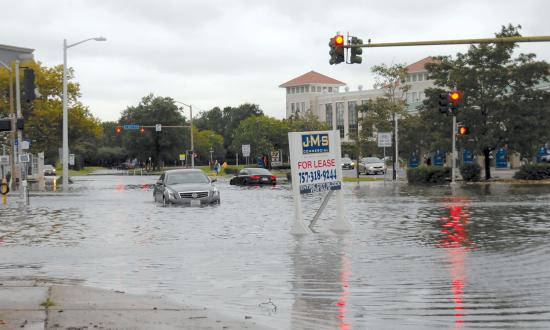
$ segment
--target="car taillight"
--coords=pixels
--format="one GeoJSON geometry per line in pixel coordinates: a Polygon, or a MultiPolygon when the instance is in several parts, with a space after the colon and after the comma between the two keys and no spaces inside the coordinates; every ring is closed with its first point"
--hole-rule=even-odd
{"type": "Polygon", "coordinates": [[[271,176],[271,181],[276,181],[276,176],[271,176]]]}
{"type": "Polygon", "coordinates": [[[250,177],[250,179],[256,181],[260,179],[260,176],[254,175],[250,177]]]}

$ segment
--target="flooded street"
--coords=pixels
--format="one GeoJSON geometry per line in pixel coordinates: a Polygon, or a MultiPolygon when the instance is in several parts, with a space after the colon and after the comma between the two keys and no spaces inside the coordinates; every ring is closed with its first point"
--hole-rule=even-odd
{"type": "MultiPolygon", "coordinates": [[[[0,277],[61,279],[89,286],[142,294],[161,294],[179,303],[209,307],[239,319],[250,316],[257,322],[279,329],[483,329],[491,328],[550,329],[550,185],[519,186],[503,184],[426,188],[380,182],[347,183],[344,187],[346,213],[354,230],[342,236],[329,231],[336,211],[333,199],[315,227],[317,232],[299,238],[290,234],[294,213],[290,185],[271,187],[234,187],[223,179],[217,185],[221,192],[221,205],[208,207],[164,207],[153,202],[152,188],[157,176],[90,176],[75,178],[72,195],[50,195],[31,197],[31,207],[20,207],[13,195],[6,206],[0,206],[0,277]]],[[[308,223],[321,203],[321,196],[305,196],[303,205],[308,223]]]]}

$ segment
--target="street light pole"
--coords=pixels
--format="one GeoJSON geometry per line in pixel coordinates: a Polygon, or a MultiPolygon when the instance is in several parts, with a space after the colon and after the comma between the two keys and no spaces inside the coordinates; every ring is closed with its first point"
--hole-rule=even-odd
{"type": "Polygon", "coordinates": [[[101,41],[106,41],[106,38],[102,37],[96,37],[94,38],[90,38],[68,45],[66,39],[63,40],[63,106],[63,147],[62,152],[63,178],[62,183],[64,192],[68,192],[68,179],[69,175],[68,166],[68,159],[69,155],[68,144],[68,116],[67,93],[67,49],[75,46],[90,40],[101,41]]]}
{"type": "Polygon", "coordinates": [[[179,101],[173,101],[175,102],[183,105],[189,107],[190,111],[190,133],[191,153],[191,165],[193,169],[194,167],[194,150],[193,131],[193,120],[192,105],[189,105],[179,101]]]}

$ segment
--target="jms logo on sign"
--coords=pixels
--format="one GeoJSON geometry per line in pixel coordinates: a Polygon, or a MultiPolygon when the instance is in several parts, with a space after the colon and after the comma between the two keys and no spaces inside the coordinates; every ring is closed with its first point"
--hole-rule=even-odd
{"type": "Polygon", "coordinates": [[[302,142],[303,154],[324,153],[329,153],[329,137],[327,133],[320,133],[318,134],[306,134],[302,135],[302,142]]]}

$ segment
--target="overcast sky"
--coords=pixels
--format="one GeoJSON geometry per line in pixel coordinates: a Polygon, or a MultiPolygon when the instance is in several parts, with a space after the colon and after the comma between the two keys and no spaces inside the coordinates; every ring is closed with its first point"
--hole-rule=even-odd
{"type": "MultiPolygon", "coordinates": [[[[82,100],[100,120],[117,120],[126,107],[138,104],[141,98],[149,93],[170,97],[193,106],[198,110],[207,110],[213,107],[237,106],[243,103],[256,103],[268,115],[283,119],[285,112],[285,92],[279,85],[311,70],[316,71],[347,83],[352,91],[360,85],[370,89],[374,81],[370,68],[376,64],[411,63],[430,55],[450,55],[467,50],[467,46],[435,46],[364,49],[362,65],[329,65],[328,40],[338,31],[361,37],[364,41],[385,42],[493,37],[503,24],[521,24],[523,36],[550,35],[550,1],[543,0],[503,1],[416,1],[404,0],[382,1],[362,0],[358,1],[240,0],[136,0],[128,1],[106,0],[9,0],[2,2],[1,36],[0,44],[35,48],[35,59],[47,66],[62,64],[62,44],[65,37],[69,44],[91,37],[102,36],[107,38],[106,42],[91,41],[68,49],[68,65],[76,70],[76,80],[81,84],[82,100]]],[[[520,52],[535,52],[539,58],[550,62],[550,43],[521,44],[520,52]]]]}

